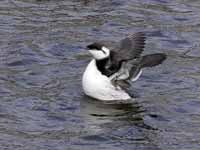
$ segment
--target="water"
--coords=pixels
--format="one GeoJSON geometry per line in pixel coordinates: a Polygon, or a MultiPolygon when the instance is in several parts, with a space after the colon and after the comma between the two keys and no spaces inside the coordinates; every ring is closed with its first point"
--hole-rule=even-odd
{"type": "Polygon", "coordinates": [[[199,150],[200,146],[200,59],[199,45],[200,39],[199,29],[200,1],[190,0],[176,0],[172,1],[166,0],[121,0],[117,1],[111,0],[71,0],[67,1],[61,0],[1,0],[0,5],[0,94],[1,99],[0,106],[0,150],[66,150],[86,150],[90,149],[119,150],[199,150]],[[168,58],[163,65],[150,69],[145,69],[140,79],[134,83],[132,88],[137,97],[135,103],[121,104],[108,104],[93,100],[84,95],[81,86],[81,77],[85,67],[91,58],[85,49],[86,45],[96,41],[105,41],[110,45],[128,35],[137,31],[145,31],[148,35],[145,53],[164,52],[168,54],[168,58]]]}

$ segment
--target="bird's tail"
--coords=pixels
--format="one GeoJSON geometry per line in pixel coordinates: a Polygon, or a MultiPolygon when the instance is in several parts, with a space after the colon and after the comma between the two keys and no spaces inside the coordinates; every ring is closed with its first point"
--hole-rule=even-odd
{"type": "Polygon", "coordinates": [[[141,62],[141,68],[147,67],[151,67],[156,66],[160,64],[167,58],[166,54],[162,53],[154,53],[156,54],[151,54],[143,56],[141,62]]]}

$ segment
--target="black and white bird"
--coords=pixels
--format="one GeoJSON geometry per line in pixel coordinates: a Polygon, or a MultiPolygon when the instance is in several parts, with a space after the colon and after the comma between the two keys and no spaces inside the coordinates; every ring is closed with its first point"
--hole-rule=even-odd
{"type": "Polygon", "coordinates": [[[103,100],[127,100],[132,98],[128,93],[127,90],[130,85],[130,81],[135,81],[139,78],[142,73],[143,68],[148,67],[152,67],[160,64],[166,59],[166,55],[163,53],[158,53],[141,56],[145,45],[145,34],[142,32],[138,32],[120,41],[120,46],[112,50],[109,49],[102,44],[98,43],[94,43],[87,46],[94,59],[89,63],[83,75],[82,80],[82,84],[85,94],[96,99],[103,100]]]}

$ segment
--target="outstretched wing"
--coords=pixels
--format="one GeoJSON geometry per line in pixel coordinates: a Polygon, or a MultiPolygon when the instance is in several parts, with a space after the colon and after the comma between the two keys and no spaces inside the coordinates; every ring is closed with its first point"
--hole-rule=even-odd
{"type": "MultiPolygon", "coordinates": [[[[110,73],[106,75],[110,76],[115,74],[118,72],[123,72],[125,71],[121,69],[125,67],[121,67],[125,65],[126,65],[125,68],[128,68],[126,72],[127,72],[127,74],[123,75],[124,76],[131,76],[129,75],[128,74],[128,72],[134,68],[133,66],[137,66],[139,61],[135,61],[136,59],[140,57],[140,56],[143,51],[145,44],[145,34],[142,32],[138,32],[120,41],[120,45],[111,51],[110,58],[107,64],[106,65],[106,70],[110,73]]],[[[136,68],[136,72],[138,71],[137,67],[136,68]]],[[[133,73],[130,75],[133,76],[133,73]]],[[[132,72],[134,72],[134,71],[130,71],[132,72]]]]}
{"type": "Polygon", "coordinates": [[[111,51],[110,56],[106,62],[104,66],[104,68],[106,71],[106,75],[110,78],[113,83],[117,85],[125,88],[129,87],[129,82],[130,80],[135,81],[138,79],[142,72],[142,68],[147,67],[152,67],[160,64],[166,59],[166,55],[162,53],[152,54],[144,56],[140,56],[144,49],[145,45],[145,35],[143,32],[139,32],[120,41],[120,46],[111,51]]]}
{"type": "Polygon", "coordinates": [[[131,60],[125,61],[123,61],[121,66],[119,70],[111,76],[110,77],[111,81],[117,84],[122,87],[127,88],[127,84],[124,86],[122,86],[126,84],[120,84],[122,83],[128,83],[129,80],[136,81],[138,79],[142,72],[142,68],[149,67],[151,67],[156,66],[160,64],[165,60],[167,56],[163,53],[154,53],[156,54],[151,54],[143,56],[139,58],[136,58],[131,60]]]}
{"type": "Polygon", "coordinates": [[[121,39],[120,45],[119,47],[114,49],[114,52],[112,58],[115,62],[115,63],[118,62],[118,64],[125,60],[129,60],[131,59],[138,58],[143,51],[145,44],[145,34],[143,32],[139,32],[137,33],[136,33],[122,40],[121,39]]]}

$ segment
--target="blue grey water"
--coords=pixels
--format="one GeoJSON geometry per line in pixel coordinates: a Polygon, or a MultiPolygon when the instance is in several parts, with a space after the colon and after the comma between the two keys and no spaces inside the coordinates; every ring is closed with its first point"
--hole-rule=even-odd
{"type": "Polygon", "coordinates": [[[7,150],[113,150],[199,150],[200,146],[200,28],[200,1],[194,0],[103,0],[0,0],[0,150],[7,150]],[[91,58],[85,49],[86,45],[96,41],[104,41],[111,45],[130,34],[139,31],[145,31],[148,37],[146,44],[145,53],[165,52],[169,58],[161,65],[155,68],[145,69],[140,79],[132,85],[132,91],[136,95],[135,102],[124,104],[105,103],[94,100],[85,96],[81,87],[81,76],[87,64],[91,58]]]}

